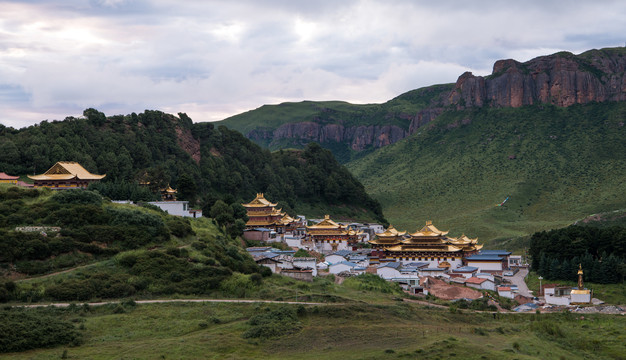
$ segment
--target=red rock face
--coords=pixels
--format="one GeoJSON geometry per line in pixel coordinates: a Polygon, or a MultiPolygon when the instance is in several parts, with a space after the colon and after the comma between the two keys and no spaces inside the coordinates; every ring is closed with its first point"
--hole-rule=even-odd
{"type": "Polygon", "coordinates": [[[619,51],[602,51],[598,50],[575,56],[571,54],[563,53],[537,58],[523,64],[513,60],[499,60],[494,65],[492,75],[488,77],[478,77],[468,72],[459,77],[454,90],[443,99],[445,105],[455,105],[459,109],[471,107],[493,106],[498,107],[517,107],[539,103],[551,104],[564,107],[580,103],[626,100],[626,77],[623,72],[626,65],[626,56],[619,51]]]}
{"type": "Polygon", "coordinates": [[[276,141],[282,139],[300,139],[322,143],[333,142],[349,142],[352,149],[360,152],[369,146],[373,146],[377,148],[391,144],[407,136],[408,132],[397,126],[392,125],[378,126],[363,126],[345,127],[340,124],[328,124],[324,125],[314,122],[300,122],[294,123],[283,124],[272,132],[256,129],[246,135],[253,140],[270,139],[276,141]]]}

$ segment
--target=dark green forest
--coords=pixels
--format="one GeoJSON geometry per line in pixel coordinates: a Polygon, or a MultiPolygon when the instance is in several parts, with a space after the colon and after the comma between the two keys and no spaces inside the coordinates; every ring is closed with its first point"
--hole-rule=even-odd
{"type": "Polygon", "coordinates": [[[306,215],[317,216],[340,208],[341,216],[385,222],[380,205],[367,195],[362,185],[325,150],[314,143],[300,151],[279,151],[273,153],[254,144],[238,132],[222,126],[216,128],[210,123],[194,123],[185,113],[179,113],[178,117],[158,111],[147,110],[138,114],[108,116],[94,109],[86,109],[82,118],[67,117],[64,121],[45,122],[18,130],[0,125],[0,170],[13,175],[42,173],[58,161],[77,161],[92,173],[107,175],[103,182],[90,188],[112,199],[153,200],[158,189],[170,185],[178,190],[180,198],[202,208],[207,213],[219,198],[229,203],[249,201],[261,192],[288,212],[307,211],[306,215]],[[139,182],[149,182],[149,191],[138,186],[139,182]]]}
{"type": "Polygon", "coordinates": [[[580,264],[584,272],[584,280],[597,283],[618,283],[623,282],[626,275],[626,228],[617,226],[605,228],[575,225],[555,230],[538,232],[532,235],[530,243],[529,254],[532,259],[532,267],[537,273],[550,279],[569,280],[577,280],[577,273],[580,264]]]}

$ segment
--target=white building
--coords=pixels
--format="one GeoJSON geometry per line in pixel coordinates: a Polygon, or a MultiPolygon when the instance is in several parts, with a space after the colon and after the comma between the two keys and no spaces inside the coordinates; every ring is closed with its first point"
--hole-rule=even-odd
{"type": "Polygon", "coordinates": [[[509,287],[503,286],[501,286],[497,288],[497,291],[499,296],[508,298],[512,299],[514,298],[514,294],[511,288],[509,287]]]}
{"type": "Polygon", "coordinates": [[[352,272],[352,271],[356,266],[357,268],[357,264],[346,261],[340,263],[332,264],[328,267],[329,273],[334,274],[338,274],[344,272],[352,272]]]}
{"type": "Polygon", "coordinates": [[[202,217],[202,210],[195,210],[191,209],[188,205],[189,201],[156,201],[148,203],[158,207],[164,211],[171,215],[186,217],[198,218],[202,217]]]}
{"type": "Polygon", "coordinates": [[[316,258],[312,257],[294,257],[293,260],[293,267],[299,269],[312,269],[313,271],[312,273],[313,277],[317,277],[317,273],[316,258]]]}
{"type": "Polygon", "coordinates": [[[495,291],[495,285],[494,281],[486,278],[471,277],[465,280],[465,285],[472,288],[488,290],[495,291]]]}
{"type": "Polygon", "coordinates": [[[343,262],[348,260],[348,256],[352,253],[350,250],[339,250],[329,255],[325,256],[325,261],[329,263],[330,264],[334,264],[343,262]]]}

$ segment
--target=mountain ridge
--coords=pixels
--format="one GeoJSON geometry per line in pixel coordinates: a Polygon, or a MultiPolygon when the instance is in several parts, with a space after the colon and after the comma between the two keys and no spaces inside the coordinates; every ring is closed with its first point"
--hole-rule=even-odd
{"type": "Polygon", "coordinates": [[[492,74],[485,76],[476,76],[469,72],[462,74],[454,84],[435,85],[410,91],[381,104],[355,105],[343,102],[317,102],[285,103],[277,105],[268,105],[218,122],[235,129],[257,143],[273,150],[288,147],[300,148],[312,141],[316,142],[333,151],[340,161],[345,162],[359,158],[374,150],[404,139],[435,119],[444,112],[479,107],[517,107],[536,104],[551,104],[564,107],[584,103],[626,100],[626,48],[618,47],[590,50],[577,55],[567,52],[562,52],[538,57],[523,63],[511,59],[499,60],[494,63],[492,74]]]}

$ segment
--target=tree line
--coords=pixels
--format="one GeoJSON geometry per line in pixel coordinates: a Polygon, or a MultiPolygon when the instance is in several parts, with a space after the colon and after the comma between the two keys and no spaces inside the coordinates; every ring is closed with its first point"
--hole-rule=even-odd
{"type": "Polygon", "coordinates": [[[532,268],[540,275],[550,279],[559,280],[576,280],[579,267],[581,265],[584,273],[584,280],[597,283],[618,283],[623,282],[626,275],[626,228],[617,226],[605,228],[573,225],[562,229],[538,232],[531,236],[529,254],[532,260],[532,268]]]}
{"type": "Polygon", "coordinates": [[[201,208],[207,213],[217,200],[227,200],[226,196],[233,196],[236,201],[248,201],[261,191],[286,210],[295,211],[302,206],[324,208],[340,207],[350,209],[354,215],[367,213],[370,218],[386,223],[379,203],[367,195],[362,185],[342,166],[336,161],[331,152],[314,143],[299,151],[283,151],[271,152],[253,143],[238,132],[222,126],[216,128],[210,123],[193,123],[186,114],[180,113],[176,116],[158,111],[147,110],[138,114],[107,116],[95,109],[86,109],[81,118],[69,117],[62,121],[44,122],[18,130],[0,125],[0,170],[13,175],[42,173],[58,161],[77,161],[91,172],[108,175],[104,180],[91,188],[112,199],[144,201],[153,199],[158,190],[169,185],[177,189],[179,198],[201,208]],[[145,183],[146,187],[140,187],[137,183],[145,183]]]}

